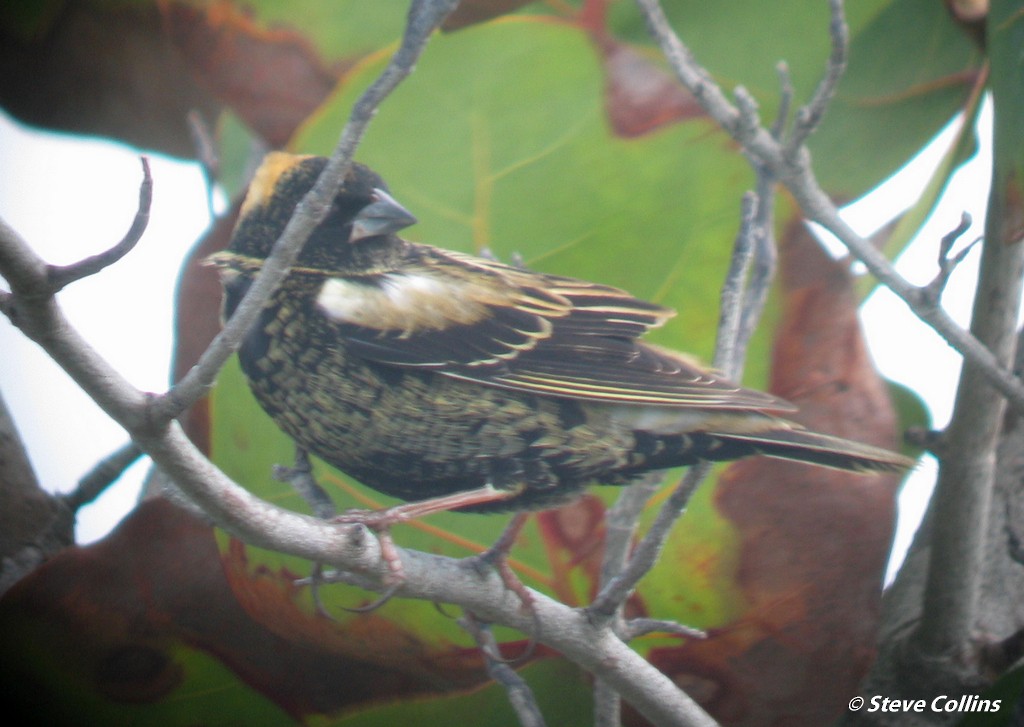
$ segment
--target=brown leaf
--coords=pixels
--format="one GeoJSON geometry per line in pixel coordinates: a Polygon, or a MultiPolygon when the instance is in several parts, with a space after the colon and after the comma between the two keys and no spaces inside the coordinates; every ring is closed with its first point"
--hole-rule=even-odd
{"type": "Polygon", "coordinates": [[[28,31],[12,22],[13,15],[0,16],[10,24],[0,25],[0,105],[25,123],[73,133],[101,135],[177,156],[194,158],[197,150],[186,118],[195,112],[210,125],[224,106],[232,108],[270,147],[283,147],[295,130],[334,88],[347,63],[326,63],[300,33],[288,29],[262,29],[227,0],[205,4],[173,0],[144,3],[112,3],[101,0],[82,0],[72,3],[55,3],[55,9],[28,31]]]}
{"type": "Polygon", "coordinates": [[[225,0],[200,7],[184,2],[165,0],[161,5],[167,35],[202,86],[220,101],[230,107],[270,146],[276,148],[284,146],[299,125],[323,102],[340,78],[342,67],[328,67],[301,33],[286,29],[265,30],[225,0]]]}
{"type": "MultiPolygon", "coordinates": [[[[883,578],[894,528],[896,476],[865,476],[758,457],[735,463],[720,477],[715,504],[737,529],[742,544],[734,578],[749,607],[737,620],[711,632],[708,639],[654,651],[650,660],[692,692],[725,725],[825,725],[841,714],[873,660],[883,578]]],[[[887,447],[896,446],[895,417],[884,386],[871,365],[858,322],[850,275],[845,265],[831,260],[798,224],[793,226],[782,248],[781,265],[785,307],[775,343],[771,390],[801,407],[795,418],[811,428],[887,447]]]]}
{"type": "Polygon", "coordinates": [[[585,0],[572,22],[587,34],[601,55],[605,75],[604,104],[609,123],[614,133],[621,137],[630,138],[642,136],[663,126],[706,115],[689,91],[668,72],[653,61],[654,53],[649,56],[615,38],[608,29],[607,0],[585,0]]]}
{"type": "Polygon", "coordinates": [[[628,138],[642,136],[666,125],[704,116],[705,112],[690,93],[665,70],[631,47],[609,39],[598,44],[603,56],[606,80],[604,96],[605,110],[612,128],[617,135],[628,138]]]}

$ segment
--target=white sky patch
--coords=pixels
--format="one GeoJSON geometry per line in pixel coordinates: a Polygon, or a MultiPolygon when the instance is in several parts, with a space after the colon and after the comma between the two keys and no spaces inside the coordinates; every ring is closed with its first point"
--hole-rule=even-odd
{"type": "MultiPolygon", "coordinates": [[[[173,293],[181,259],[209,223],[205,190],[199,167],[150,154],[154,188],[150,225],[134,251],[97,275],[72,284],[57,297],[71,323],[99,353],[138,388],[161,392],[168,387],[173,293]]],[[[124,146],[96,140],[40,132],[21,127],[0,113],[0,153],[5,171],[0,177],[0,215],[49,263],[66,264],[105,250],[123,238],[136,215],[142,171],[138,153],[124,146]]],[[[100,410],[46,354],[0,315],[0,390],[28,447],[31,461],[44,489],[68,492],[93,465],[128,441],[126,433],[100,410]]],[[[90,542],[104,535],[134,504],[146,466],[137,463],[129,474],[96,503],[80,510],[76,531],[79,542],[90,542]]]]}

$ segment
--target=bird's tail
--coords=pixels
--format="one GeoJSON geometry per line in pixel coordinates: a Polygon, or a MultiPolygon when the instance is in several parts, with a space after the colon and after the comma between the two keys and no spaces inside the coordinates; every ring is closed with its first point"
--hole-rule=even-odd
{"type": "Polygon", "coordinates": [[[735,458],[736,453],[764,455],[770,457],[809,463],[832,468],[863,473],[885,473],[902,472],[914,466],[914,460],[881,448],[798,428],[790,429],[781,428],[751,433],[707,432],[710,439],[705,458],[714,460],[735,458]],[[725,456],[715,456],[720,449],[725,456]]]}

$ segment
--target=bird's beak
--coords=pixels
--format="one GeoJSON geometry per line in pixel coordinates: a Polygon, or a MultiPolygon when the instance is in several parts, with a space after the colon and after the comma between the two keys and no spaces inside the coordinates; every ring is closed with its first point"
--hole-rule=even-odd
{"type": "Polygon", "coordinates": [[[349,239],[350,243],[369,237],[390,234],[415,224],[417,220],[413,215],[385,191],[378,188],[374,189],[374,201],[362,209],[354,218],[349,239]]]}

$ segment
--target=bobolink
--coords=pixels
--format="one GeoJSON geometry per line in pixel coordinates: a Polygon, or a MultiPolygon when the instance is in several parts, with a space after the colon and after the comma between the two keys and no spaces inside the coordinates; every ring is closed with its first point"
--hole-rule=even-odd
{"type": "MultiPolygon", "coordinates": [[[[604,285],[536,272],[404,240],[395,234],[416,219],[391,197],[383,180],[367,167],[355,163],[335,198],[331,211],[311,236],[292,269],[238,350],[242,368],[260,405],[298,445],[378,491],[410,501],[461,494],[447,505],[477,511],[556,506],[590,483],[624,484],[643,473],[707,460],[722,461],[760,454],[856,471],[899,471],[912,463],[904,457],[881,449],[813,432],[775,415],[794,408],[777,398],[725,382],[683,355],[641,342],[640,337],[675,312],[604,285]]],[[[220,269],[225,291],[225,316],[230,317],[304,194],[313,186],[327,159],[272,152],[251,182],[230,246],[209,260],[220,269]]]]}

